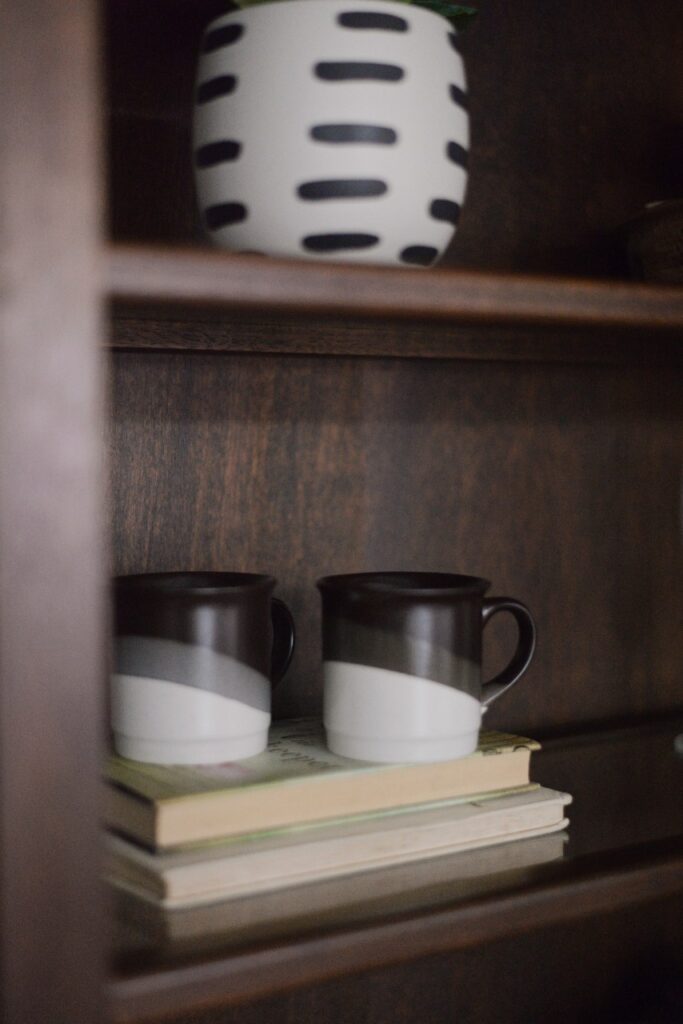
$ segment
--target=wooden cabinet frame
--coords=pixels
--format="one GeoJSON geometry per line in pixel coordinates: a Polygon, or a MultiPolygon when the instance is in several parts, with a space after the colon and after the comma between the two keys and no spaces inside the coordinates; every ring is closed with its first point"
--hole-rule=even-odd
{"type": "MultiPolygon", "coordinates": [[[[329,981],[430,964],[424,978],[441,977],[438,958],[521,935],[632,911],[632,934],[654,935],[658,910],[683,890],[683,852],[672,740],[681,727],[680,524],[676,517],[682,440],[680,380],[683,292],[675,287],[615,280],[614,247],[582,240],[603,227],[601,201],[614,211],[647,199],[655,182],[673,190],[673,160],[654,165],[638,154],[620,178],[628,122],[615,113],[620,90],[607,72],[594,78],[610,17],[594,12],[603,37],[567,28],[568,53],[591,59],[577,76],[575,116],[598,169],[573,162],[578,179],[561,188],[562,134],[551,118],[552,98],[537,97],[537,124],[524,113],[543,74],[571,94],[554,64],[560,24],[516,31],[507,5],[492,3],[511,60],[528,46],[542,59],[507,96],[506,121],[484,131],[480,153],[517,154],[520,196],[537,195],[549,213],[538,245],[524,235],[514,203],[496,210],[506,243],[488,265],[486,206],[502,187],[503,171],[489,167],[488,192],[472,195],[472,226],[444,268],[430,273],[320,265],[232,256],[198,247],[183,160],[188,114],[180,99],[192,54],[185,30],[218,6],[210,0],[109,1],[7,0],[0,15],[0,241],[0,923],[0,1013],[7,1024],[81,1024],[169,1018],[309,991],[312,1017],[329,981]],[[611,779],[576,834],[594,833],[573,864],[474,897],[391,917],[305,929],[294,935],[162,955],[129,941],[111,957],[111,911],[101,883],[100,772],[105,736],[109,572],[165,568],[182,558],[187,568],[214,567],[244,544],[244,558],[268,557],[290,579],[307,636],[302,648],[306,686],[281,697],[282,714],[315,706],[314,596],[304,593],[306,559],[328,558],[325,569],[387,557],[391,507],[397,510],[396,544],[407,560],[480,557],[479,523],[505,496],[493,479],[495,465],[529,474],[513,491],[521,532],[492,536],[489,563],[536,590],[548,645],[539,665],[552,668],[553,709],[534,711],[533,695],[522,700],[515,725],[532,720],[548,742],[548,778],[588,796],[603,771],[611,779]],[[212,519],[211,507],[233,482],[243,503],[232,521],[212,519]],[[145,139],[169,152],[167,197],[157,187],[145,139]],[[280,523],[291,519],[291,546],[258,530],[273,506],[280,523]],[[556,570],[563,597],[540,563],[556,550],[565,558],[556,570]],[[594,840],[603,812],[615,828],[612,846],[594,840]],[[241,454],[221,432],[228,422],[243,423],[241,454]],[[641,823],[620,833],[620,813],[632,800],[641,823]],[[412,423],[425,448],[406,457],[406,424],[412,423]],[[159,48],[140,69],[154,19],[159,22],[159,48]],[[407,467],[408,498],[382,456],[407,467]],[[614,90],[612,127],[599,100],[608,79],[614,90]],[[537,415],[551,421],[554,449],[544,451],[537,415]],[[457,492],[442,481],[454,465],[467,482],[457,492]],[[548,171],[539,163],[541,123],[548,131],[548,171]],[[301,480],[292,479],[284,440],[303,467],[301,480]],[[599,749],[596,728],[622,729],[599,749]],[[628,774],[624,743],[643,761],[628,774]],[[256,526],[242,499],[252,482],[256,526]],[[266,465],[273,483],[263,487],[254,465],[266,465]],[[517,245],[525,273],[509,273],[517,245]],[[587,735],[566,740],[575,719],[587,735]],[[654,791],[638,785],[639,772],[654,779],[654,791]],[[103,203],[114,241],[104,242],[103,203]],[[571,202],[588,191],[587,205],[576,213],[571,202]],[[418,524],[417,495],[430,510],[418,524]],[[564,663],[568,683],[562,691],[556,676],[564,663]],[[581,508],[562,517],[572,494],[581,508]],[[453,506],[434,515],[445,493],[453,506]],[[507,406],[513,380],[521,398],[507,406]],[[452,539],[438,537],[452,520],[452,539]],[[183,493],[174,507],[174,480],[183,493]]],[[[500,39],[480,36],[479,117],[501,97],[500,39]]],[[[659,0],[644,31],[643,51],[655,56],[680,30],[676,0],[659,0]]],[[[644,70],[633,120],[649,129],[668,109],[644,70]]],[[[624,46],[641,22],[635,0],[613,30],[624,46]]]]}

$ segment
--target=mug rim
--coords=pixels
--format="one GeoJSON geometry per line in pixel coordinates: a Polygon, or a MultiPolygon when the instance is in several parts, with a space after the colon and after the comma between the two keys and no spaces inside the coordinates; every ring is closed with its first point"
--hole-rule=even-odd
{"type": "Polygon", "coordinates": [[[368,595],[403,597],[444,597],[483,594],[488,590],[491,584],[487,579],[468,575],[442,572],[391,570],[330,575],[320,578],[315,585],[321,590],[351,591],[356,590],[368,595]]]}
{"type": "Polygon", "coordinates": [[[197,596],[207,596],[237,594],[263,589],[273,589],[277,581],[272,575],[244,572],[191,570],[117,575],[113,579],[113,585],[117,592],[129,590],[139,593],[148,593],[163,597],[182,599],[197,596]]]}

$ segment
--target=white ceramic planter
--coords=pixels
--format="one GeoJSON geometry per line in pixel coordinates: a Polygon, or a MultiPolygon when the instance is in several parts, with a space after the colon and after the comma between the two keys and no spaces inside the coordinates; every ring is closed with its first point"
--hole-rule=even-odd
{"type": "Polygon", "coordinates": [[[391,0],[277,0],[221,17],[207,27],[199,62],[194,123],[194,151],[198,202],[207,231],[216,244],[238,251],[371,263],[431,265],[443,254],[455,231],[466,188],[469,137],[464,67],[450,23],[427,10],[391,0]]]}

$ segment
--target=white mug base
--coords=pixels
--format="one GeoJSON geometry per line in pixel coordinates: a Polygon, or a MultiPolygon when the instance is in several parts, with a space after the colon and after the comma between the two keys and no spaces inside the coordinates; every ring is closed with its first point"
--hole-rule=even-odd
{"type": "Polygon", "coordinates": [[[190,740],[154,740],[114,733],[114,746],[117,753],[125,758],[142,762],[160,764],[219,764],[247,758],[261,753],[266,749],[268,738],[268,729],[246,736],[190,740]]]}
{"type": "Polygon", "coordinates": [[[172,681],[114,673],[111,682],[111,720],[115,748],[121,756],[144,762],[162,764],[217,764],[249,757],[262,752],[267,744],[270,712],[249,706],[241,701],[172,681]]]}
{"type": "Polygon", "coordinates": [[[440,737],[413,738],[361,737],[335,732],[328,729],[326,733],[327,745],[332,752],[348,758],[374,762],[436,762],[457,759],[467,756],[476,750],[478,742],[478,732],[448,738],[440,737]]]}
{"type": "Polygon", "coordinates": [[[476,749],[481,719],[481,706],[476,698],[455,688],[434,681],[387,669],[333,660],[324,660],[324,720],[329,748],[335,753],[356,759],[381,762],[408,761],[424,762],[449,760],[466,756],[476,749]]]}

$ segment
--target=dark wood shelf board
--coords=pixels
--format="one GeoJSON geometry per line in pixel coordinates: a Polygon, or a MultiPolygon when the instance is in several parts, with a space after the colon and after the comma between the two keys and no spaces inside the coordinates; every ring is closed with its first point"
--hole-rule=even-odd
{"type": "MultiPolygon", "coordinates": [[[[114,303],[115,312],[161,308],[167,311],[202,310],[202,314],[258,312],[262,316],[297,315],[392,321],[420,321],[427,324],[515,327],[599,328],[678,332],[683,328],[683,288],[615,281],[595,281],[437,269],[430,271],[281,260],[194,248],[176,249],[115,245],[106,249],[103,272],[105,289],[114,303]]],[[[132,345],[130,334],[114,332],[114,344],[132,345]]]]}
{"type": "Polygon", "coordinates": [[[525,888],[421,914],[401,916],[364,927],[311,934],[302,939],[258,946],[227,955],[136,973],[121,973],[110,980],[108,992],[111,1018],[115,1023],[196,1011],[218,1005],[233,1005],[358,972],[372,970],[439,953],[452,952],[526,931],[617,910],[627,906],[675,894],[683,889],[683,837],[646,847],[620,851],[612,856],[579,858],[573,865],[571,878],[557,877],[556,868],[541,868],[536,883],[525,888]]]}
{"type": "Polygon", "coordinates": [[[112,1021],[123,1022],[248,1002],[335,978],[472,947],[536,929],[597,916],[683,892],[683,825],[679,798],[683,761],[674,751],[674,739],[683,726],[679,717],[666,723],[645,723],[640,730],[626,729],[550,741],[536,757],[532,776],[546,785],[571,792],[569,840],[564,856],[466,881],[452,865],[453,877],[409,891],[413,876],[405,891],[359,899],[358,883],[349,879],[336,906],[324,908],[315,897],[308,908],[292,918],[242,926],[232,923],[229,906],[217,907],[218,923],[212,935],[203,916],[192,934],[179,938],[147,926],[135,932],[144,918],[129,917],[108,991],[112,1021]]]}

